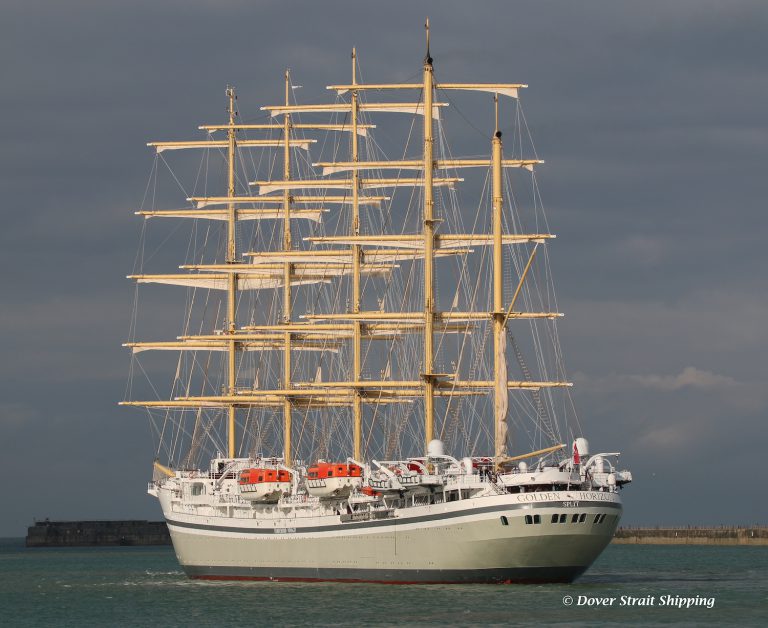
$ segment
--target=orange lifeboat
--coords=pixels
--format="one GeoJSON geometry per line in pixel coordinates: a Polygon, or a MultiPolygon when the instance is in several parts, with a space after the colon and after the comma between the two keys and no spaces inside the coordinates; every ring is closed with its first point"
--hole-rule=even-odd
{"type": "Polygon", "coordinates": [[[309,468],[307,474],[307,490],[311,495],[323,498],[330,498],[347,497],[353,490],[362,487],[362,468],[358,465],[352,463],[328,462],[318,462],[317,464],[309,468]]]}
{"type": "Polygon", "coordinates": [[[238,480],[238,486],[241,497],[248,500],[266,503],[273,503],[278,501],[281,495],[290,493],[292,475],[288,470],[273,468],[249,468],[240,472],[238,480]]]}
{"type": "Polygon", "coordinates": [[[377,498],[382,496],[382,493],[375,490],[373,487],[369,486],[364,486],[361,491],[364,495],[371,497],[375,497],[377,498]]]}

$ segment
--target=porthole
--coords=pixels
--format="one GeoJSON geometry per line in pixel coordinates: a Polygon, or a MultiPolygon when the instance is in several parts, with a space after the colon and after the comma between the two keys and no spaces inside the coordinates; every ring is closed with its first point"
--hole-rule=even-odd
{"type": "Polygon", "coordinates": [[[558,523],[559,515],[557,514],[553,514],[551,517],[551,523],[555,524],[558,523]]]}
{"type": "Polygon", "coordinates": [[[567,515],[565,514],[561,514],[559,518],[559,523],[563,524],[566,523],[567,517],[567,515]]]}
{"type": "Polygon", "coordinates": [[[531,524],[533,523],[533,519],[531,515],[526,515],[525,518],[525,523],[527,524],[531,524]]]}
{"type": "Polygon", "coordinates": [[[508,519],[506,516],[500,516],[500,521],[503,526],[507,526],[509,524],[508,519]]]}

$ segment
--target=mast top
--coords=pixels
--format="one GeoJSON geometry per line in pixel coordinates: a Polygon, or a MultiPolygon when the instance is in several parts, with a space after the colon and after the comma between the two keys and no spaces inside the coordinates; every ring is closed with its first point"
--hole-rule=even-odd
{"type": "Polygon", "coordinates": [[[290,69],[285,69],[285,104],[287,107],[290,103],[290,69]]]}
{"type": "Polygon", "coordinates": [[[433,61],[433,60],[430,54],[430,35],[429,18],[427,18],[425,23],[426,41],[426,55],[424,60],[425,64],[431,66],[433,61]]]}
{"type": "Polygon", "coordinates": [[[227,111],[229,115],[229,127],[233,127],[234,123],[235,116],[237,115],[235,107],[235,102],[236,98],[235,89],[233,86],[227,85],[226,91],[226,95],[228,99],[228,107],[227,111]]]}
{"type": "Polygon", "coordinates": [[[498,93],[494,93],[494,102],[495,124],[494,137],[499,139],[503,136],[499,128],[499,102],[498,93]]]}

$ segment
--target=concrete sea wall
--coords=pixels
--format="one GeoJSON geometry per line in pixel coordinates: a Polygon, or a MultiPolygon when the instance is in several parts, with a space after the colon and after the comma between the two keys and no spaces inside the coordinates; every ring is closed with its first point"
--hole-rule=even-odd
{"type": "Polygon", "coordinates": [[[617,530],[613,542],[617,544],[679,544],[702,545],[768,545],[768,526],[740,527],[722,526],[724,527],[670,527],[642,528],[622,527],[617,530]]]}
{"type": "MultiPolygon", "coordinates": [[[[143,546],[170,545],[170,538],[166,523],[162,521],[130,520],[75,521],[46,521],[37,522],[29,528],[26,540],[27,547],[143,546]]],[[[743,545],[759,545],[768,546],[768,526],[736,527],[622,527],[617,530],[613,542],[617,544],[638,544],[743,545]]]]}
{"type": "Polygon", "coordinates": [[[46,521],[37,522],[29,528],[26,540],[26,547],[131,546],[171,545],[167,524],[163,521],[132,520],[94,521],[46,521]]]}

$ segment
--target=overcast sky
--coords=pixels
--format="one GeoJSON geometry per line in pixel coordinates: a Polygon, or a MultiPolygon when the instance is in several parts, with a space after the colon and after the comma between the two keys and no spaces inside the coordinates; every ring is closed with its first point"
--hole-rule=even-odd
{"type": "Polygon", "coordinates": [[[241,108],[274,103],[281,94],[281,73],[289,66],[304,98],[327,98],[324,85],[348,80],[350,48],[356,45],[368,81],[396,81],[414,76],[422,66],[424,17],[430,15],[436,71],[441,80],[525,82],[523,103],[540,158],[539,182],[557,244],[550,250],[564,318],[560,330],[581,421],[594,444],[621,452],[637,481],[625,490],[626,524],[766,523],[768,508],[762,483],[768,431],[768,264],[766,202],[768,195],[768,4],[759,0],[418,2],[216,1],[49,2],[5,0],[0,16],[0,190],[2,194],[1,265],[0,460],[8,481],[0,517],[0,536],[20,536],[33,518],[160,518],[159,506],[144,492],[154,450],[143,413],[121,407],[129,360],[121,345],[128,333],[133,288],[123,277],[131,271],[141,225],[132,212],[139,206],[153,158],[144,143],[152,139],[194,139],[198,124],[222,119],[226,84],[237,85],[241,108]]]}

